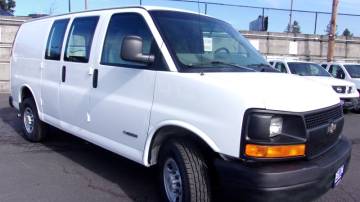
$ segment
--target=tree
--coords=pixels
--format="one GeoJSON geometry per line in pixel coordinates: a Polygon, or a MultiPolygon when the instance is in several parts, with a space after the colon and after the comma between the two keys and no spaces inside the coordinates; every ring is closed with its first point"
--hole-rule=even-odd
{"type": "Polygon", "coordinates": [[[301,33],[301,28],[298,22],[298,21],[295,20],[291,26],[288,24],[286,30],[284,31],[291,33],[301,33]]]}
{"type": "Polygon", "coordinates": [[[342,35],[346,37],[353,37],[353,32],[352,34],[348,28],[346,28],[343,32],[343,34],[342,35]]]}
{"type": "Polygon", "coordinates": [[[5,11],[7,11],[11,13],[14,13],[14,8],[16,7],[16,3],[15,0],[0,0],[0,8],[5,11]]]}
{"type": "Polygon", "coordinates": [[[292,32],[295,33],[301,33],[301,29],[299,23],[296,21],[295,20],[292,26],[292,32]]]}

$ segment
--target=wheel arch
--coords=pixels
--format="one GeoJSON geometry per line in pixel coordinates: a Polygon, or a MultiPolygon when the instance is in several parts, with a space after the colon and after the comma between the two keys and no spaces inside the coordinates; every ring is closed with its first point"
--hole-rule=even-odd
{"type": "Polygon", "coordinates": [[[165,121],[150,131],[148,138],[146,142],[144,153],[144,165],[149,166],[155,165],[157,162],[159,152],[162,144],[171,138],[186,138],[194,142],[200,146],[205,150],[214,153],[218,153],[220,150],[213,140],[205,133],[199,129],[189,124],[183,122],[177,121],[165,121]]]}
{"type": "Polygon", "coordinates": [[[35,94],[31,87],[29,85],[25,84],[23,84],[20,88],[18,96],[19,109],[21,109],[23,100],[28,97],[32,97],[34,100],[39,116],[40,117],[41,112],[39,107],[38,102],[35,96],[35,94]]]}

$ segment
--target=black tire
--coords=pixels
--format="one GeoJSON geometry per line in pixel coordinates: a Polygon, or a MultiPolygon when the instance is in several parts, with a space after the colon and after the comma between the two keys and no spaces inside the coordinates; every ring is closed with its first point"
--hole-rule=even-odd
{"type": "Polygon", "coordinates": [[[358,106],[357,106],[351,111],[357,114],[360,114],[360,107],[358,106]]]}
{"type": "Polygon", "coordinates": [[[21,112],[21,118],[23,130],[23,134],[26,139],[32,142],[39,142],[43,140],[44,140],[45,136],[46,124],[42,122],[39,118],[36,105],[34,99],[32,98],[25,98],[23,101],[20,112],[21,112]],[[25,123],[30,113],[33,115],[32,121],[33,125],[32,130],[28,129],[27,128],[26,123],[25,123]]]}
{"type": "Polygon", "coordinates": [[[190,142],[182,140],[171,140],[166,142],[160,152],[159,157],[159,179],[161,186],[161,194],[164,201],[168,201],[172,202],[169,198],[165,186],[166,186],[164,170],[165,170],[165,164],[169,161],[173,160],[176,162],[181,177],[182,191],[182,196],[179,202],[211,202],[211,189],[209,177],[208,168],[206,163],[202,154],[196,146],[190,142]]]}

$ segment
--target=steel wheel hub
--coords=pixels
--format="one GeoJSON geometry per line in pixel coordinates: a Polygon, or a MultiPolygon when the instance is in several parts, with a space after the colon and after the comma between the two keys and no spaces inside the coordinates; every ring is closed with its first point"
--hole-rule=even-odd
{"type": "Polygon", "coordinates": [[[166,160],[166,161],[163,168],[163,177],[166,194],[170,202],[178,202],[182,201],[182,194],[183,190],[182,186],[182,182],[179,168],[177,164],[174,159],[170,158],[166,160]]]}
{"type": "Polygon", "coordinates": [[[34,128],[34,123],[35,121],[33,112],[31,108],[27,107],[26,107],[24,111],[23,119],[25,128],[27,133],[32,133],[34,128]]]}

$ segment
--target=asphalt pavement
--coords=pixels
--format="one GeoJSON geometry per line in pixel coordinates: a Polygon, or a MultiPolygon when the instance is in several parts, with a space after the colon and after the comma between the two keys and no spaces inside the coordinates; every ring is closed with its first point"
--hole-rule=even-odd
{"type": "MultiPolygon", "coordinates": [[[[45,143],[30,143],[21,136],[21,122],[16,116],[16,111],[8,106],[8,94],[0,94],[0,202],[102,202],[136,201],[143,202],[159,201],[156,169],[149,169],[135,163],[78,138],[55,129],[51,129],[49,137],[45,143]]],[[[351,163],[348,171],[341,183],[318,200],[319,202],[332,201],[360,201],[360,114],[347,113],[345,117],[345,123],[344,134],[351,139],[353,146],[351,163]]]]}

